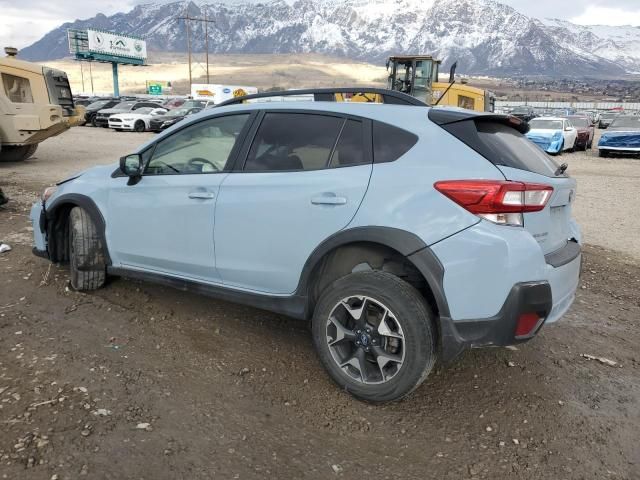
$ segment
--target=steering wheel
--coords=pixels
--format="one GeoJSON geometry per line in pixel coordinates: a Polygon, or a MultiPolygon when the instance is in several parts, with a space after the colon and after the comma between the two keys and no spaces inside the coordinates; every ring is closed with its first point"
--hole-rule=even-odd
{"type": "Polygon", "coordinates": [[[200,165],[201,170],[202,172],[202,166],[204,165],[208,165],[212,167],[214,172],[220,171],[220,170],[215,164],[208,160],[204,158],[198,157],[197,157],[189,159],[187,163],[191,168],[191,166],[200,165]]]}

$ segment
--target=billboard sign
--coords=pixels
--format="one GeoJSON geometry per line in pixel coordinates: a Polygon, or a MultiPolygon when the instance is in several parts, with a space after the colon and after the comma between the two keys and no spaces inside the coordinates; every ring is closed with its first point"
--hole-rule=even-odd
{"type": "Polygon", "coordinates": [[[88,41],[88,52],[95,53],[116,57],[133,58],[143,60],[147,59],[147,53],[146,42],[140,38],[136,37],[98,30],[87,29],[88,41]]]}

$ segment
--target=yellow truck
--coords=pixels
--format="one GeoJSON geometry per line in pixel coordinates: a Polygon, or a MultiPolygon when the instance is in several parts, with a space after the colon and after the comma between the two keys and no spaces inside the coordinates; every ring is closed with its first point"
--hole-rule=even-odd
{"type": "Polygon", "coordinates": [[[0,161],[13,162],[25,160],[35,153],[39,143],[50,137],[60,134],[71,126],[78,124],[83,116],[82,108],[75,108],[68,79],[65,72],[18,59],[16,48],[6,47],[5,52],[7,56],[0,58],[0,161]]]}

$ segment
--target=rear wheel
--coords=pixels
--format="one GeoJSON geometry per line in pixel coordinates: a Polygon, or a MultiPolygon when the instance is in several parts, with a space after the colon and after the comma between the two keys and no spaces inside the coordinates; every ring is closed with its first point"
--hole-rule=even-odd
{"type": "Polygon", "coordinates": [[[370,271],[350,274],[337,280],[324,290],[315,308],[312,327],[314,344],[322,363],[333,380],[343,389],[362,400],[378,403],[400,400],[419,386],[432,370],[436,357],[433,321],[433,314],[422,296],[414,287],[395,276],[386,272],[370,271]]]}
{"type": "Polygon", "coordinates": [[[16,162],[25,160],[32,156],[38,148],[38,144],[31,144],[33,145],[15,146],[3,146],[0,152],[0,161],[5,162],[16,162]]]}
{"type": "Polygon", "coordinates": [[[69,246],[69,251],[71,282],[72,287],[78,290],[95,290],[104,285],[106,278],[106,268],[102,243],[95,224],[85,209],[75,207],[70,211],[69,246]]]}
{"type": "Polygon", "coordinates": [[[134,124],[134,131],[137,132],[144,132],[146,128],[145,124],[143,121],[139,120],[134,124]]]}

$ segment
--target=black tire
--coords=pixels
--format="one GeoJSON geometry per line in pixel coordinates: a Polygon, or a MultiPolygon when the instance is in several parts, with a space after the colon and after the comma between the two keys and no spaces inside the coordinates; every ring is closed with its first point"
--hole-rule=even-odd
{"type": "Polygon", "coordinates": [[[598,153],[600,158],[601,157],[605,158],[609,157],[609,152],[608,152],[605,150],[599,149],[598,153]]]}
{"type": "Polygon", "coordinates": [[[92,115],[91,118],[90,122],[92,126],[97,128],[98,126],[97,122],[96,115],[92,115]]]}
{"type": "Polygon", "coordinates": [[[38,144],[31,144],[33,145],[13,146],[2,146],[2,149],[0,151],[0,162],[17,162],[26,160],[34,154],[38,147],[38,144]]]}
{"type": "Polygon", "coordinates": [[[134,131],[140,133],[145,131],[146,130],[146,126],[144,122],[145,121],[138,120],[134,125],[134,131]]]}
{"type": "MultiPolygon", "coordinates": [[[[374,403],[382,403],[400,400],[416,389],[427,378],[435,363],[437,354],[435,338],[434,315],[422,296],[414,287],[392,274],[378,271],[368,271],[350,274],[335,281],[323,291],[315,308],[312,326],[313,341],[321,362],[332,379],[343,389],[359,399],[374,403]],[[370,339],[362,343],[362,335],[356,335],[353,340],[345,338],[337,348],[330,346],[329,333],[334,324],[329,318],[336,318],[337,309],[344,308],[344,299],[357,300],[367,296],[370,302],[377,302],[387,307],[391,319],[401,327],[397,331],[401,332],[401,350],[386,351],[397,346],[388,344],[390,337],[376,336],[381,329],[373,324],[370,339]],[[368,373],[359,373],[360,379],[355,379],[349,365],[341,367],[337,358],[339,348],[344,350],[345,356],[354,358],[361,354],[366,362],[368,373]],[[383,370],[390,362],[381,367],[373,348],[399,357],[403,359],[393,365],[394,371],[386,379],[383,370]],[[364,376],[380,383],[363,383],[364,376]],[[363,345],[369,345],[365,354],[363,345]]],[[[349,313],[344,316],[354,323],[349,332],[363,332],[349,313]]]]}
{"type": "Polygon", "coordinates": [[[106,267],[102,242],[92,219],[86,211],[79,207],[75,207],[70,211],[69,224],[69,253],[71,280],[71,284],[74,289],[84,291],[97,289],[104,285],[106,278],[106,267]]]}

